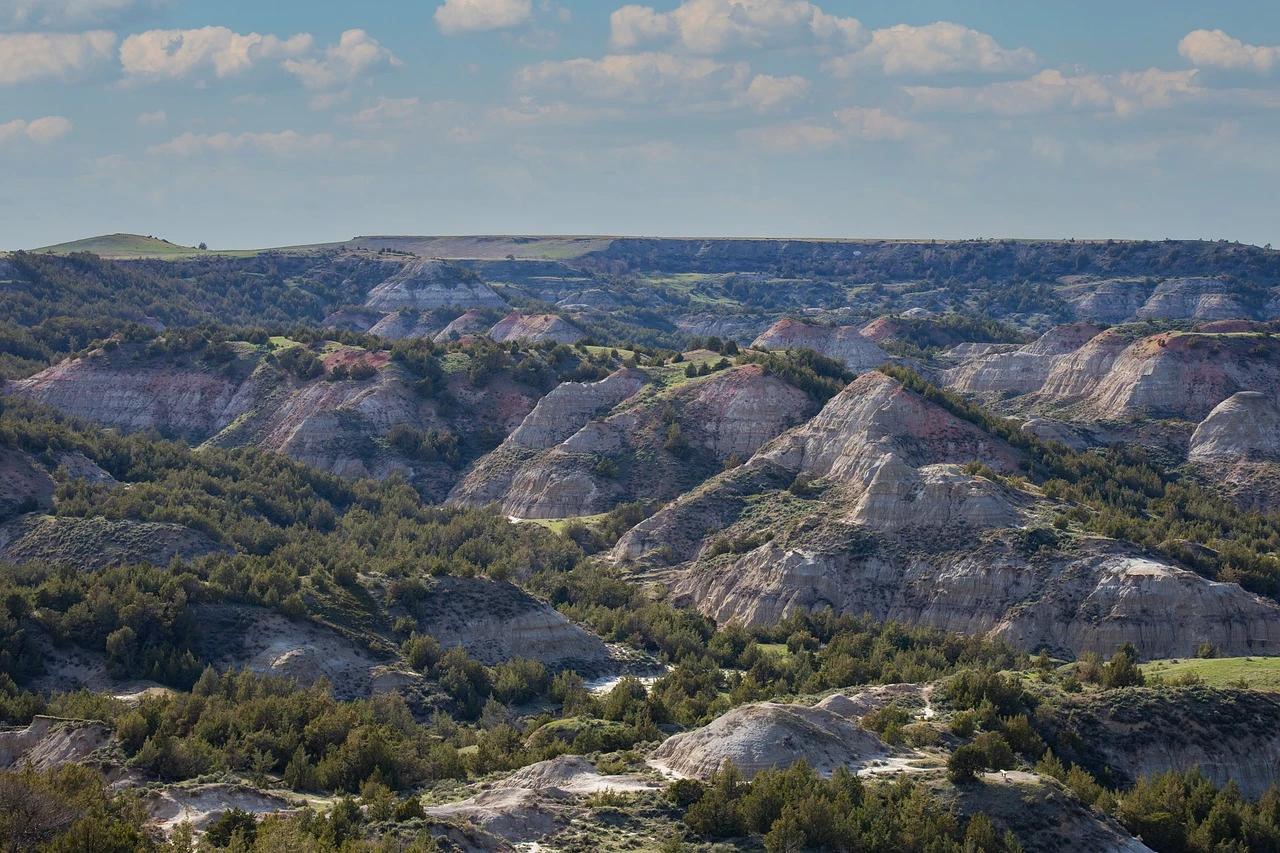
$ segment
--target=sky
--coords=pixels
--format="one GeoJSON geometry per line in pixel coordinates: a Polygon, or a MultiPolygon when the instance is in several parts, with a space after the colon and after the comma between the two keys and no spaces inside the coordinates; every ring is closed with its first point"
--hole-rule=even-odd
{"type": "Polygon", "coordinates": [[[304,0],[0,0],[0,248],[29,248],[101,233],[134,232],[218,248],[246,248],[339,240],[366,234],[619,234],[656,236],[1197,238],[1280,244],[1280,8],[1275,0],[967,0],[648,0],[382,0],[370,4],[304,0]]]}

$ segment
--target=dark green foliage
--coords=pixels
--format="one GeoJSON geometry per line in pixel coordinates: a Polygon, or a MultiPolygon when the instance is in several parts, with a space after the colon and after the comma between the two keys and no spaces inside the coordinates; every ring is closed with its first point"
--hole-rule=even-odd
{"type": "Polygon", "coordinates": [[[228,847],[235,841],[241,845],[252,844],[256,837],[257,823],[253,815],[238,808],[232,808],[218,816],[206,829],[204,838],[205,842],[215,847],[228,847]]]}
{"type": "Polygon", "coordinates": [[[776,353],[752,351],[739,354],[736,359],[737,364],[760,364],[768,375],[776,376],[806,392],[818,403],[824,403],[840,391],[855,375],[846,368],[842,362],[822,356],[810,350],[803,349],[776,353]]]}

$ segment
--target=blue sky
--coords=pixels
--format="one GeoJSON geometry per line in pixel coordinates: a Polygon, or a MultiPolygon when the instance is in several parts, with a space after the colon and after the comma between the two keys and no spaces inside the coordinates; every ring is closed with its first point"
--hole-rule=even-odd
{"type": "Polygon", "coordinates": [[[30,247],[97,233],[133,231],[219,247],[281,245],[379,233],[595,233],[669,235],[1223,238],[1280,245],[1280,3],[1167,0],[1000,2],[781,0],[595,0],[389,0],[361,5],[270,0],[0,0],[0,247],[30,247]]]}

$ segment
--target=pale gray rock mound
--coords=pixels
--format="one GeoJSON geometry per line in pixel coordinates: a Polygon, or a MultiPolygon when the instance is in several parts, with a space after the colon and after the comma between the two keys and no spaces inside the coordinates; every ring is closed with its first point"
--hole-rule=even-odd
{"type": "Polygon", "coordinates": [[[1218,404],[1198,426],[1191,439],[1189,451],[1189,460],[1195,462],[1221,458],[1280,459],[1280,406],[1274,396],[1255,391],[1241,391],[1218,404]]]}
{"type": "Polygon", "coordinates": [[[706,780],[730,760],[748,780],[762,770],[785,768],[803,759],[818,772],[827,776],[840,766],[854,771],[888,755],[890,750],[876,735],[843,716],[822,708],[799,705],[767,702],[740,706],[722,715],[703,728],[668,738],[652,753],[651,764],[680,776],[706,780]]]}
{"type": "Polygon", "coordinates": [[[788,318],[779,321],[764,332],[752,342],[752,347],[775,350],[810,349],[821,355],[838,360],[854,371],[870,370],[891,360],[889,355],[874,342],[863,336],[856,326],[823,326],[810,324],[788,318]]]}
{"type": "Polygon", "coordinates": [[[112,740],[111,731],[103,722],[65,719],[37,714],[27,726],[0,730],[0,769],[18,768],[27,765],[38,771],[45,771],[67,764],[87,764],[94,754],[110,745],[112,740]]]}
{"type": "Polygon", "coordinates": [[[424,338],[433,338],[442,327],[430,314],[407,309],[403,309],[386,315],[367,330],[371,334],[394,340],[424,338]]]}
{"type": "Polygon", "coordinates": [[[1073,305],[1077,317],[1084,320],[1110,324],[1122,323],[1132,319],[1146,302],[1156,287],[1154,281],[1144,278],[1096,279],[1072,277],[1063,288],[1064,297],[1073,305]]]}
{"type": "Polygon", "coordinates": [[[585,337],[582,331],[566,320],[554,314],[523,314],[519,312],[513,312],[502,319],[489,330],[489,337],[498,342],[520,341],[539,342],[548,340],[564,344],[573,344],[585,337]]]}
{"type": "Polygon", "coordinates": [[[1118,357],[1132,343],[1132,339],[1117,330],[1108,330],[1096,336],[1074,352],[1063,356],[1055,361],[1043,383],[1038,396],[1043,401],[1058,403],[1071,402],[1082,398],[1092,392],[1107,374],[1118,357]]]}
{"type": "Polygon", "coordinates": [[[372,289],[366,299],[366,306],[388,312],[403,308],[426,310],[454,307],[461,308],[506,308],[506,302],[490,287],[469,271],[459,266],[440,260],[423,259],[409,262],[404,268],[372,289]]]}

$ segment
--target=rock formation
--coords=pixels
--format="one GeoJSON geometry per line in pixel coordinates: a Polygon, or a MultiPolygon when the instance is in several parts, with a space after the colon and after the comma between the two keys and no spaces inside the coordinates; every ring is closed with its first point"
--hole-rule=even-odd
{"type": "Polygon", "coordinates": [[[871,369],[889,361],[891,357],[875,343],[861,334],[856,326],[818,326],[787,318],[777,322],[753,341],[752,347],[777,350],[798,349],[810,349],[821,355],[841,361],[852,371],[862,371],[871,369]]]}
{"type": "Polygon", "coordinates": [[[513,312],[502,319],[489,330],[489,337],[498,342],[518,341],[535,342],[549,340],[557,343],[572,344],[582,339],[586,336],[574,325],[557,315],[551,314],[523,314],[519,312],[513,312]]]}
{"type": "Polygon", "coordinates": [[[1280,460],[1280,405],[1275,396],[1256,391],[1242,391],[1232,395],[1217,405],[1197,427],[1191,439],[1188,457],[1191,462],[1203,462],[1223,458],[1280,460]]]}
{"type": "Polygon", "coordinates": [[[469,336],[485,334],[492,324],[489,318],[489,312],[478,309],[470,309],[445,325],[434,337],[435,343],[446,343],[469,336]]]}
{"type": "Polygon", "coordinates": [[[1011,351],[993,353],[975,358],[945,373],[945,382],[947,386],[966,393],[1001,393],[1026,394],[1040,389],[1060,357],[1077,350],[1102,331],[1096,326],[1084,322],[1053,328],[1035,342],[1011,351]]]}
{"type": "Polygon", "coordinates": [[[474,274],[459,266],[440,260],[422,259],[409,262],[403,269],[376,286],[369,293],[364,304],[368,307],[389,313],[402,308],[425,310],[453,307],[460,308],[502,308],[507,304],[497,293],[474,274]]]}
{"type": "Polygon", "coordinates": [[[740,706],[718,717],[705,727],[668,738],[652,754],[651,763],[673,774],[706,780],[730,760],[748,780],[763,769],[783,769],[803,759],[819,773],[826,775],[841,767],[854,771],[888,755],[890,750],[876,735],[843,716],[819,707],[767,702],[740,706]]]}

